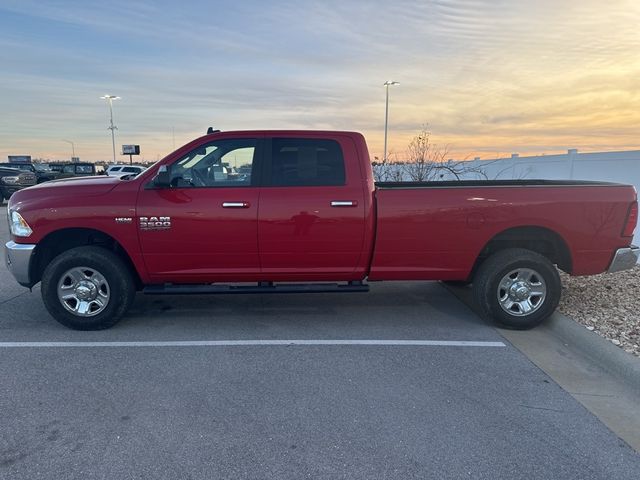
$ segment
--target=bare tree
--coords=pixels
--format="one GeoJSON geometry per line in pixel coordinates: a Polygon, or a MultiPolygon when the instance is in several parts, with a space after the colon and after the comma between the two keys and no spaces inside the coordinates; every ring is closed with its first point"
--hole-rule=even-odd
{"type": "Polygon", "coordinates": [[[441,148],[430,142],[430,132],[424,127],[411,141],[408,146],[406,151],[407,161],[404,165],[404,172],[410,181],[416,181],[420,182],[425,181],[436,180],[440,177],[442,177],[444,172],[440,172],[440,166],[444,164],[449,152],[449,145],[441,148]]]}
{"type": "MultiPolygon", "coordinates": [[[[373,164],[373,169],[375,181],[380,182],[397,182],[408,181],[421,182],[451,180],[489,180],[486,167],[500,160],[494,160],[480,164],[465,159],[457,161],[448,158],[450,153],[449,144],[442,147],[431,142],[431,134],[424,125],[422,130],[413,138],[407,147],[403,161],[398,160],[397,154],[389,154],[390,160],[379,162],[377,156],[373,164]]],[[[495,174],[492,179],[496,179],[512,167],[509,166],[495,174]]]]}
{"type": "Polygon", "coordinates": [[[388,157],[381,162],[380,163],[378,157],[374,157],[372,164],[374,179],[377,182],[399,182],[403,181],[403,167],[402,163],[397,161],[397,156],[395,152],[391,152],[386,156],[388,157]]]}
{"type": "Polygon", "coordinates": [[[486,172],[483,167],[466,160],[456,161],[448,158],[450,151],[449,145],[440,147],[430,141],[430,132],[425,127],[412,139],[407,148],[407,161],[404,166],[405,175],[408,180],[421,182],[426,181],[434,181],[456,179],[488,179],[486,172]]]}
{"type": "Polygon", "coordinates": [[[378,157],[374,157],[374,161],[371,162],[374,179],[377,182],[385,182],[389,181],[389,172],[388,163],[385,158],[381,163],[378,157]]]}

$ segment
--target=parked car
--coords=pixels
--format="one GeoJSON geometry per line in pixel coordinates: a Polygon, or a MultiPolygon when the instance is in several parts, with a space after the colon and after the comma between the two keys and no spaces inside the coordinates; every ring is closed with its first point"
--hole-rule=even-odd
{"type": "Polygon", "coordinates": [[[57,178],[64,178],[90,176],[98,175],[97,169],[94,163],[83,162],[81,163],[51,163],[47,166],[57,174],[57,178]]]}
{"type": "Polygon", "coordinates": [[[118,177],[122,177],[128,175],[136,175],[146,170],[146,168],[141,166],[133,165],[110,165],[106,170],[106,175],[111,176],[118,177]]]}
{"type": "Polygon", "coordinates": [[[47,181],[53,180],[59,177],[59,174],[50,169],[47,165],[43,164],[25,163],[0,163],[0,167],[16,168],[22,171],[27,171],[31,172],[35,174],[37,179],[37,183],[41,183],[47,181]]]}
{"type": "Polygon", "coordinates": [[[34,173],[27,171],[22,171],[18,169],[0,166],[0,203],[5,199],[9,199],[15,192],[26,187],[35,185],[37,183],[37,179],[34,173]]]}
{"type": "Polygon", "coordinates": [[[50,170],[57,173],[62,173],[65,163],[51,163],[47,165],[50,170]]]}
{"type": "Polygon", "coordinates": [[[62,171],[60,178],[65,178],[81,176],[92,176],[96,175],[96,168],[94,164],[90,163],[68,163],[63,166],[62,171]]]}
{"type": "Polygon", "coordinates": [[[469,282],[482,315],[510,328],[532,328],[551,315],[560,300],[561,284],[556,266],[572,275],[589,275],[633,268],[640,252],[631,243],[639,211],[633,186],[598,182],[529,180],[374,183],[368,150],[363,135],[349,132],[251,131],[247,132],[215,132],[190,142],[141,174],[124,180],[108,177],[53,181],[16,193],[8,205],[12,238],[6,245],[7,266],[19,283],[29,288],[40,281],[43,301],[50,314],[64,326],[85,330],[109,328],[126,313],[138,288],[148,294],[367,292],[367,281],[398,280],[435,280],[469,282]],[[239,282],[256,282],[252,285],[235,285],[239,282]]]}

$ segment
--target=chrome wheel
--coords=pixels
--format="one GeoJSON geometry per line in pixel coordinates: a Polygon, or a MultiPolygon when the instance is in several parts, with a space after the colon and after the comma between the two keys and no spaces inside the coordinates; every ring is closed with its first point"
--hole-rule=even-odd
{"type": "Polygon", "coordinates": [[[547,294],[547,288],[544,279],[537,271],[527,268],[513,270],[504,276],[499,283],[497,291],[498,300],[502,309],[510,315],[517,316],[526,316],[538,310],[543,304],[547,294]]]}
{"type": "Polygon", "coordinates": [[[57,288],[58,298],[65,309],[75,315],[83,317],[89,317],[97,315],[106,308],[110,298],[110,290],[109,285],[105,278],[101,273],[94,269],[89,267],[75,267],[65,272],[60,278],[57,288]]]}

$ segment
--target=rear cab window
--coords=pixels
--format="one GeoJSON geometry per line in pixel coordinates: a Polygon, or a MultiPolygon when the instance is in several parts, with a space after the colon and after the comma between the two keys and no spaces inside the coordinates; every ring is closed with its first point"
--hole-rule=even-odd
{"type": "Polygon", "coordinates": [[[345,186],[346,180],[344,156],[340,145],[336,140],[328,139],[302,138],[272,138],[271,158],[266,173],[268,186],[345,186]]]}

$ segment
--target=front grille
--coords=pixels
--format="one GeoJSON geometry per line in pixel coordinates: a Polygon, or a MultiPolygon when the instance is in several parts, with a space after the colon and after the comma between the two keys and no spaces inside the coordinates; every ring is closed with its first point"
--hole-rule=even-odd
{"type": "Polygon", "coordinates": [[[37,180],[35,175],[31,173],[21,173],[19,176],[18,183],[22,185],[31,185],[36,184],[37,180]]]}

